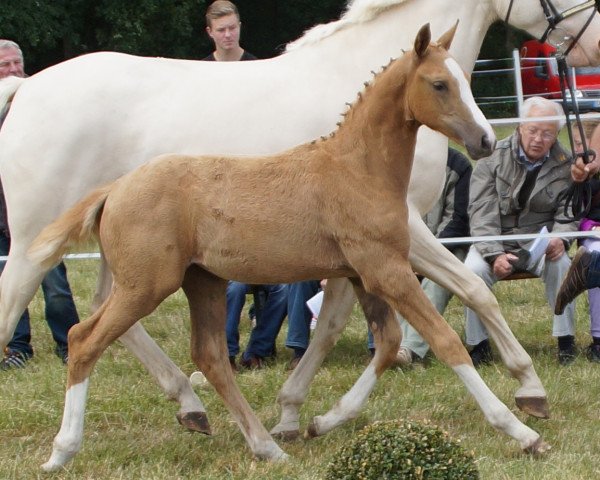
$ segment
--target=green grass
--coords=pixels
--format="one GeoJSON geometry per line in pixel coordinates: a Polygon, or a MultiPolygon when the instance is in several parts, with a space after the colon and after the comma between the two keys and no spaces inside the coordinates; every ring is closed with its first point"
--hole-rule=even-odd
{"type": "MultiPolygon", "coordinates": [[[[62,472],[46,475],[39,470],[50,454],[52,440],[60,425],[64,397],[65,369],[52,351],[52,341],[43,317],[43,301],[38,293],[31,306],[33,338],[36,355],[26,370],[1,373],[3,391],[0,400],[0,479],[182,479],[193,478],[220,479],[319,479],[337,448],[363,426],[376,420],[403,417],[417,420],[430,419],[475,453],[483,479],[598,479],[600,468],[598,421],[600,409],[600,365],[593,365],[581,356],[571,367],[559,368],[555,359],[555,345],[551,335],[551,314],[543,299],[543,289],[539,279],[499,283],[495,289],[506,319],[531,356],[548,393],[552,411],[551,420],[529,419],[515,408],[512,396],[518,386],[499,362],[480,370],[485,381],[519,418],[540,433],[553,447],[549,454],[537,460],[521,453],[516,442],[492,429],[455,375],[432,357],[425,369],[389,370],[382,377],[367,406],[359,418],[321,438],[280,443],[292,460],[282,465],[253,460],[243,438],[220,399],[210,387],[197,390],[208,411],[214,434],[210,437],[185,431],[175,420],[176,405],[167,401],[139,363],[119,343],[111,346],[98,363],[91,380],[83,449],[62,472]]],[[[303,428],[313,415],[327,411],[352,384],[367,363],[365,324],[361,313],[356,308],[347,329],[319,372],[301,414],[303,428]]],[[[168,299],[144,324],[154,338],[187,375],[196,370],[189,357],[189,329],[185,299],[180,292],[168,299]]],[[[286,368],[290,353],[284,347],[286,323],[278,341],[279,356],[267,369],[257,372],[244,372],[237,375],[239,386],[268,429],[278,422],[277,393],[287,376],[286,368]]],[[[86,316],[95,284],[96,260],[68,261],[70,279],[81,315],[86,316]]],[[[586,299],[578,299],[577,343],[582,347],[589,343],[589,323],[586,299]]],[[[448,321],[462,334],[464,309],[454,298],[445,314],[448,321]]],[[[246,316],[241,322],[244,345],[250,329],[246,316]]]]}

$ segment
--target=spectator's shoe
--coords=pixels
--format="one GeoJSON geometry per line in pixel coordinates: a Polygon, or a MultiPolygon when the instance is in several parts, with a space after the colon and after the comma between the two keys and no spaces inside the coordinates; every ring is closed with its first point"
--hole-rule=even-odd
{"type": "Polygon", "coordinates": [[[69,356],[68,353],[68,349],[64,347],[57,347],[55,351],[56,355],[60,358],[63,364],[63,365],[67,365],[69,356]]]}
{"type": "Polygon", "coordinates": [[[6,349],[4,357],[0,363],[0,370],[7,370],[17,368],[24,368],[32,355],[14,350],[6,349]]]}
{"type": "Polygon", "coordinates": [[[481,342],[473,347],[469,354],[475,368],[485,364],[490,364],[493,360],[491,347],[488,339],[481,342]]]}
{"type": "Polygon", "coordinates": [[[238,372],[238,368],[237,368],[235,356],[230,356],[229,358],[229,362],[232,370],[234,374],[238,372]]]}
{"type": "Polygon", "coordinates": [[[254,355],[250,355],[249,357],[243,357],[240,361],[240,365],[245,368],[252,370],[256,370],[264,368],[264,362],[262,358],[258,356],[254,355]]]}
{"type": "Polygon", "coordinates": [[[564,337],[558,337],[559,341],[558,356],[558,361],[560,365],[565,366],[573,363],[577,355],[574,339],[572,336],[566,336],[564,337]]]}
{"type": "Polygon", "coordinates": [[[600,363],[600,345],[598,344],[594,344],[592,343],[587,347],[586,352],[586,356],[589,361],[595,363],[600,363]]]}
{"type": "Polygon", "coordinates": [[[592,256],[584,247],[580,247],[572,260],[568,271],[562,283],[557,295],[554,312],[557,315],[561,315],[568,304],[572,302],[576,297],[586,289],[586,280],[592,256]]]}
{"type": "Polygon", "coordinates": [[[288,370],[291,371],[292,371],[297,367],[300,362],[302,358],[302,355],[298,356],[295,355],[290,361],[288,366],[288,370]]]}
{"type": "Polygon", "coordinates": [[[396,365],[403,367],[407,367],[411,366],[414,360],[415,354],[411,350],[406,347],[400,347],[397,353],[396,358],[396,365]]]}

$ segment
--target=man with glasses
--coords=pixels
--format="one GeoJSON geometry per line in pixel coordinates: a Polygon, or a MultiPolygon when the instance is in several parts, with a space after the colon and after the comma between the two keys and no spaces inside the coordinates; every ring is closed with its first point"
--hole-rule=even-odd
{"type": "MultiPolygon", "coordinates": [[[[570,183],[570,157],[557,140],[557,136],[565,121],[556,120],[564,115],[561,106],[553,101],[534,96],[524,102],[522,110],[523,121],[512,135],[500,141],[492,155],[477,162],[471,176],[469,206],[471,236],[489,236],[538,233],[545,226],[549,231],[562,232],[577,230],[577,223],[568,221],[564,214],[565,197],[563,193],[570,183]],[[545,119],[540,117],[554,117],[555,119],[545,119]]],[[[569,241],[558,238],[551,238],[544,253],[539,259],[530,258],[529,251],[532,241],[488,241],[475,243],[470,250],[464,263],[490,287],[496,282],[516,272],[528,272],[540,277],[545,284],[545,291],[549,305],[554,310],[556,294],[570,265],[568,254],[569,241]]],[[[553,334],[558,340],[558,359],[561,366],[570,363],[575,359],[574,325],[574,306],[569,304],[562,315],[553,315],[553,334]]],[[[492,357],[487,332],[476,313],[466,308],[466,344],[472,345],[471,358],[476,366],[490,362],[492,357]]]]}

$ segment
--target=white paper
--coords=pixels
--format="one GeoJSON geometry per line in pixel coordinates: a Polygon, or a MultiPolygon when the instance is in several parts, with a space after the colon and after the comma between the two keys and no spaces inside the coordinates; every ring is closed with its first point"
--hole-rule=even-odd
{"type": "MultiPolygon", "coordinates": [[[[532,269],[539,261],[545,253],[547,249],[550,239],[546,237],[537,237],[528,249],[530,256],[527,268],[532,269]]],[[[545,226],[538,232],[541,234],[545,234],[549,233],[547,227],[545,226]]]]}
{"type": "Polygon", "coordinates": [[[320,290],[317,294],[305,302],[307,306],[313,315],[313,317],[318,318],[320,311],[323,299],[324,292],[320,290]]]}

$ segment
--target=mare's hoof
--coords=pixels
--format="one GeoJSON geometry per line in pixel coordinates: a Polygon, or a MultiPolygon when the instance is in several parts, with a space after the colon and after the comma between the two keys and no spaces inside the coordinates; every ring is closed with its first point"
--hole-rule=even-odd
{"type": "Polygon", "coordinates": [[[532,445],[524,449],[525,452],[534,456],[541,456],[551,450],[551,446],[547,443],[543,441],[540,436],[532,445]]]}
{"type": "Polygon", "coordinates": [[[550,411],[548,402],[546,397],[515,397],[515,401],[518,408],[522,411],[529,415],[534,417],[546,419],[550,418],[550,411]]]}
{"type": "Polygon", "coordinates": [[[212,434],[211,430],[206,413],[204,412],[188,412],[184,414],[177,413],[176,416],[179,423],[183,426],[189,430],[199,432],[208,435],[212,434]]]}
{"type": "Polygon", "coordinates": [[[304,436],[307,439],[311,439],[320,436],[320,434],[317,429],[316,423],[315,423],[314,419],[313,419],[308,426],[304,436]]]}
{"type": "Polygon", "coordinates": [[[272,432],[272,437],[285,442],[290,441],[296,440],[299,436],[300,434],[299,430],[290,430],[286,431],[272,432]]]}

